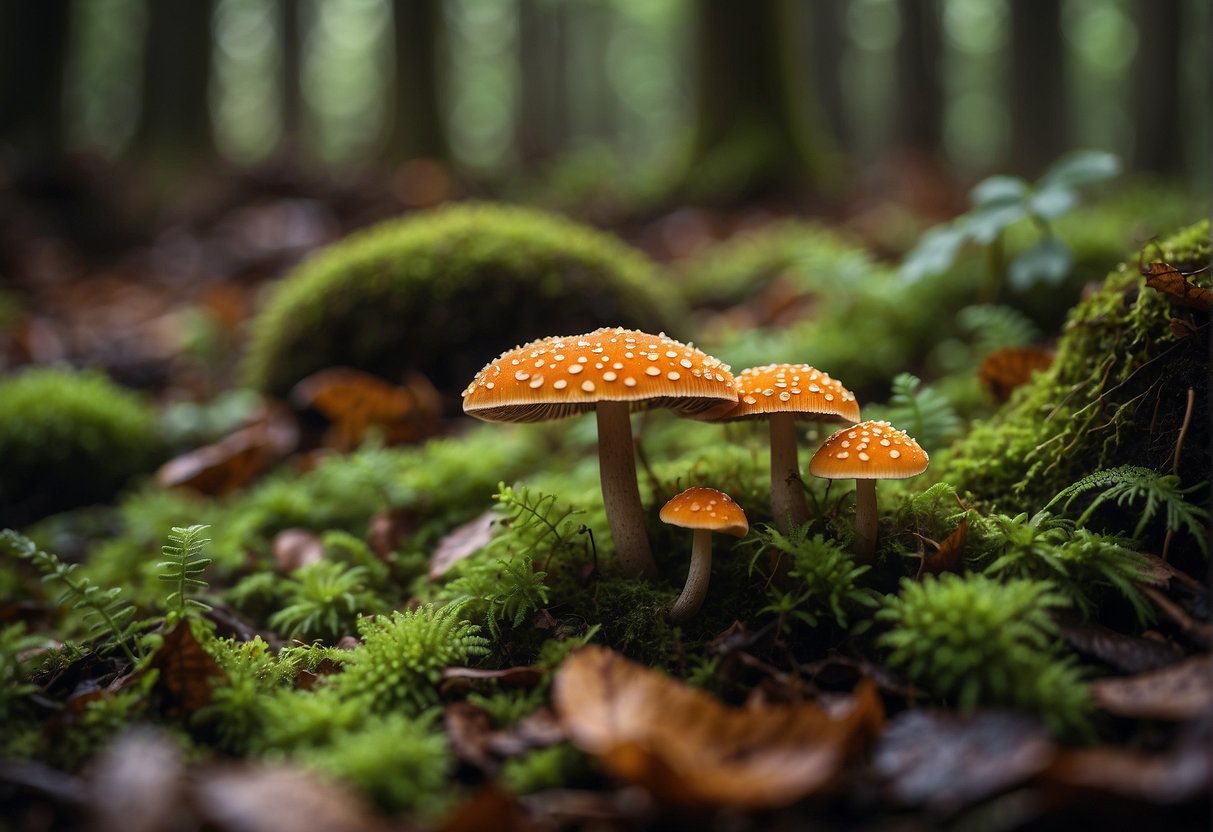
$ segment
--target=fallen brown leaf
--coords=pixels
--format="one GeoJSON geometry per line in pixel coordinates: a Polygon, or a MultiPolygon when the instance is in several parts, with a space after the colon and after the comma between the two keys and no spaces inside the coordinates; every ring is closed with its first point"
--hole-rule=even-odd
{"type": "Polygon", "coordinates": [[[1081,791],[1089,791],[1161,805],[1175,804],[1203,798],[1206,803],[1213,779],[1213,761],[1207,731],[1203,736],[1186,735],[1176,748],[1164,753],[1149,754],[1129,749],[1110,747],[1082,748],[1063,751],[1045,773],[1045,779],[1051,784],[1081,791]]]}
{"type": "Polygon", "coordinates": [[[306,770],[290,766],[263,766],[206,768],[194,776],[194,800],[198,813],[207,823],[206,827],[231,832],[295,832],[302,829],[311,832],[385,832],[387,825],[380,821],[353,791],[306,770]]]}
{"type": "Polygon", "coordinates": [[[280,405],[266,403],[251,424],[232,433],[220,441],[176,457],[163,465],[156,473],[156,481],[165,488],[184,487],[209,496],[222,496],[243,487],[294,450],[298,442],[298,429],[293,417],[280,405]]]}
{"type": "Polygon", "coordinates": [[[456,563],[484,547],[492,538],[492,522],[500,516],[491,510],[483,513],[474,519],[460,526],[442,538],[431,557],[428,575],[430,580],[435,580],[443,575],[456,563]]]}
{"type": "Polygon", "coordinates": [[[1052,363],[1053,355],[1050,351],[1035,347],[1009,347],[993,351],[984,359],[978,371],[979,382],[1000,403],[1008,400],[1013,390],[1028,381],[1034,371],[1046,369],[1052,363]]]}
{"type": "Polygon", "coordinates": [[[289,574],[303,567],[322,560],[324,556],[324,547],[319,537],[307,529],[284,529],[275,536],[272,546],[272,553],[275,563],[282,572],[289,574]]]}
{"type": "Polygon", "coordinates": [[[937,813],[950,813],[1021,783],[1045,769],[1054,755],[1054,748],[1041,724],[1023,715],[1004,711],[981,711],[967,715],[927,710],[911,710],[903,713],[891,721],[877,743],[873,756],[873,766],[893,800],[900,805],[923,806],[937,813]]]}
{"type": "Polygon", "coordinates": [[[1133,718],[1187,721],[1208,714],[1213,706],[1213,657],[1205,654],[1191,657],[1175,665],[1130,677],[1107,678],[1094,681],[1089,686],[1095,702],[1106,711],[1121,716],[1133,718]]]}
{"type": "Polygon", "coordinates": [[[945,572],[956,572],[960,571],[964,550],[967,541],[968,519],[962,519],[955,529],[942,542],[926,541],[936,546],[936,551],[923,557],[916,577],[919,581],[924,574],[939,574],[945,572]]]}
{"type": "Polygon", "coordinates": [[[227,680],[224,672],[201,646],[194,636],[188,620],[182,620],[175,628],[164,635],[163,642],[151,658],[150,666],[159,670],[157,684],[182,711],[190,715],[210,703],[215,682],[227,680]]]}
{"type": "Polygon", "coordinates": [[[1173,644],[1150,638],[1120,633],[1098,624],[1061,625],[1060,633],[1071,647],[1080,652],[1099,659],[1122,673],[1138,674],[1175,664],[1183,658],[1184,653],[1173,644]]]}
{"type": "Polygon", "coordinates": [[[1186,273],[1165,262],[1153,262],[1139,265],[1140,272],[1145,278],[1146,286],[1169,296],[1178,304],[1184,307],[1200,311],[1208,311],[1213,305],[1213,290],[1199,286],[1189,280],[1195,272],[1186,273]]]}
{"type": "Polygon", "coordinates": [[[515,797],[492,786],[487,786],[476,792],[471,798],[456,809],[439,827],[439,832],[482,832],[487,829],[496,832],[521,832],[534,828],[528,821],[526,811],[515,797]]]}
{"type": "Polygon", "coordinates": [[[607,648],[591,645],[574,653],[563,663],[553,682],[553,705],[572,743],[595,757],[612,776],[644,786],[665,801],[687,806],[777,807],[829,790],[844,766],[869,743],[883,722],[883,710],[873,684],[864,681],[856,690],[850,712],[834,718],[816,704],[804,703],[730,709],[708,693],[684,685],[633,662],[607,648]]]}

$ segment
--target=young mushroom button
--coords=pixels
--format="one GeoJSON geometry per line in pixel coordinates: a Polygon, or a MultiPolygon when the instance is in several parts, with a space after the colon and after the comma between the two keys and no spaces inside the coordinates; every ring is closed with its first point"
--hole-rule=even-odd
{"type": "Polygon", "coordinates": [[[795,421],[809,421],[853,424],[860,419],[860,409],[854,395],[835,379],[807,364],[770,364],[744,370],[734,378],[738,401],[734,408],[716,417],[716,421],[731,421],[765,419],[769,424],[771,506],[776,528],[787,534],[789,522],[800,527],[807,521],[808,515],[799,468],[795,421]]]}
{"type": "Polygon", "coordinates": [[[871,562],[874,558],[877,535],[877,512],[874,482],[879,479],[904,479],[921,473],[928,467],[929,457],[915,440],[886,421],[867,421],[842,429],[827,439],[810,462],[809,471],[815,476],[830,479],[856,479],[856,533],[855,552],[859,562],[871,562]]]}
{"type": "Polygon", "coordinates": [[[693,617],[703,603],[710,579],[711,563],[711,534],[716,531],[742,538],[749,530],[748,520],[740,506],[724,493],[709,487],[692,487],[671,498],[660,511],[660,519],[666,524],[693,529],[691,561],[686,582],[681,594],[666,616],[672,622],[684,622],[693,617]]]}
{"type": "Polygon", "coordinates": [[[693,347],[670,338],[622,328],[604,328],[579,336],[556,336],[537,340],[506,352],[482,369],[463,393],[463,410],[474,417],[497,422],[535,422],[595,411],[597,420],[600,475],[605,509],[616,551],[627,573],[656,577],[657,570],[650,551],[636,477],[629,411],[662,406],[692,417],[737,402],[729,366],[693,347]]]}

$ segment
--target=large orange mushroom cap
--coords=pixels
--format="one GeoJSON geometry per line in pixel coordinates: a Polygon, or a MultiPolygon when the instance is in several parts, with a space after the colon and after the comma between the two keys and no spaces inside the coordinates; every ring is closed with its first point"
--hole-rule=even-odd
{"type": "Polygon", "coordinates": [[[856,423],[860,417],[860,408],[853,393],[828,374],[806,364],[770,364],[744,370],[736,375],[734,385],[739,399],[736,407],[718,416],[718,421],[730,421],[759,418],[774,413],[793,413],[797,419],[825,422],[856,423]]]}
{"type": "Polygon", "coordinates": [[[628,402],[632,410],[656,407],[670,408],[683,415],[696,416],[737,401],[729,366],[692,346],[666,336],[619,328],[602,328],[581,336],[549,336],[509,350],[483,368],[463,392],[463,411],[486,421],[507,422],[529,422],[560,418],[594,410],[598,401],[628,402]]]}
{"type": "Polygon", "coordinates": [[[810,461],[809,472],[815,476],[830,479],[851,479],[864,480],[909,478],[923,472],[928,467],[929,457],[919,444],[904,431],[894,427],[888,421],[867,421],[839,430],[825,441],[810,461]]]}

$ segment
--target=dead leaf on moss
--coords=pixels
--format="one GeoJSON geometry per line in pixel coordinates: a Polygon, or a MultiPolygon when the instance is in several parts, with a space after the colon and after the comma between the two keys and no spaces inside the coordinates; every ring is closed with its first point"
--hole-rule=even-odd
{"type": "Polygon", "coordinates": [[[1029,380],[1033,372],[1046,369],[1053,362],[1053,355],[1051,351],[1035,347],[1009,347],[993,351],[984,359],[978,371],[979,382],[999,403],[1009,400],[1012,391],[1029,380]]]}
{"type": "Polygon", "coordinates": [[[462,667],[449,667],[442,670],[443,681],[468,682],[483,680],[497,681],[510,688],[521,689],[531,689],[543,679],[544,671],[536,666],[516,666],[502,669],[489,669],[462,667]]]}
{"type": "Polygon", "coordinates": [[[253,423],[230,434],[222,440],[179,456],[164,464],[156,473],[156,481],[165,488],[184,487],[208,496],[223,496],[244,487],[294,450],[298,442],[298,429],[293,417],[280,406],[266,403],[253,423]]]}
{"type": "Polygon", "coordinates": [[[645,787],[663,800],[686,806],[777,807],[829,790],[844,767],[868,744],[883,722],[883,710],[874,685],[865,681],[857,688],[849,713],[835,717],[811,702],[731,709],[704,691],[693,689],[633,662],[605,647],[588,646],[571,655],[559,669],[553,684],[553,704],[573,744],[595,757],[610,774],[645,787]]]}
{"type": "Polygon", "coordinates": [[[411,374],[404,387],[396,386],[378,377],[354,368],[334,367],[313,374],[299,382],[292,390],[291,398],[299,406],[319,411],[330,421],[331,427],[324,438],[327,446],[343,452],[357,447],[372,429],[378,430],[387,445],[418,441],[437,432],[441,407],[440,398],[429,381],[419,374],[411,374]]]}
{"type": "Polygon", "coordinates": [[[1099,659],[1122,673],[1137,674],[1176,664],[1184,657],[1183,652],[1173,644],[1156,639],[1120,633],[1098,624],[1063,624],[1059,631],[1069,645],[1079,652],[1099,659]]]}
{"type": "Polygon", "coordinates": [[[483,513],[474,519],[458,527],[441,539],[431,557],[428,575],[430,580],[437,580],[458,562],[480,550],[491,540],[493,535],[492,523],[500,515],[490,510],[483,513]]]}
{"type": "Polygon", "coordinates": [[[324,547],[319,537],[310,531],[303,529],[286,529],[275,535],[272,546],[272,553],[275,563],[282,572],[289,574],[301,568],[322,560],[324,556],[324,547]]]}
{"type": "Polygon", "coordinates": [[[1066,789],[1132,799],[1160,805],[1171,805],[1204,798],[1206,802],[1213,776],[1213,760],[1207,730],[1185,734],[1175,749],[1162,753],[1149,753],[1117,747],[1082,748],[1066,750],[1059,754],[1045,774],[1046,782],[1066,789]]]}
{"type": "Polygon", "coordinates": [[[1205,269],[1194,272],[1182,272],[1173,265],[1163,262],[1139,263],[1139,270],[1145,278],[1146,286],[1169,296],[1176,303],[1184,307],[1200,311],[1207,311],[1213,307],[1213,290],[1194,284],[1189,278],[1205,269]]]}
{"type": "Polygon", "coordinates": [[[207,823],[206,827],[231,832],[293,832],[298,829],[313,832],[385,832],[392,827],[379,820],[357,794],[351,790],[304,769],[291,766],[262,766],[207,768],[194,776],[194,800],[198,813],[207,823]]]}
{"type": "Polygon", "coordinates": [[[201,646],[194,636],[189,621],[183,620],[175,628],[164,635],[163,642],[151,659],[150,666],[159,670],[157,685],[163,688],[176,705],[187,714],[192,714],[210,703],[215,682],[226,681],[226,675],[213,659],[201,646]]]}
{"type": "Polygon", "coordinates": [[[873,765],[894,801],[902,805],[926,807],[934,812],[949,813],[986,798],[1027,780],[1044,769],[1053,757],[1054,749],[1043,726],[1029,717],[1011,712],[991,710],[964,715],[941,711],[913,710],[902,713],[891,721],[879,740],[873,755],[873,765]]]}
{"type": "Polygon", "coordinates": [[[1130,677],[1098,679],[1089,685],[1094,701],[1107,712],[1131,718],[1187,721],[1208,714],[1213,706],[1213,657],[1206,654],[1192,657],[1171,666],[1130,677]]]}
{"type": "Polygon", "coordinates": [[[968,519],[962,519],[958,525],[942,542],[937,542],[924,538],[922,539],[935,546],[935,552],[928,555],[924,553],[916,579],[921,580],[924,574],[939,574],[945,572],[960,572],[964,550],[967,541],[968,519]]]}

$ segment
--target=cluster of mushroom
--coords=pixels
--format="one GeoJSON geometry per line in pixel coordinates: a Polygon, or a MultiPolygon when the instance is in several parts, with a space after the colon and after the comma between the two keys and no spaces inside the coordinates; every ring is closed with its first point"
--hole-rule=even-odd
{"type": "MultiPolygon", "coordinates": [[[[875,479],[909,477],[926,469],[927,455],[912,438],[885,422],[860,422],[856,397],[828,375],[804,364],[755,366],[733,377],[726,363],[667,336],[620,328],[603,328],[584,335],[547,337],[509,350],[483,368],[463,392],[463,411],[482,420],[498,422],[537,422],[594,411],[597,419],[600,475],[604,504],[617,554],[626,572],[656,578],[657,568],[651,554],[637,482],[629,412],[659,406],[705,422],[767,419],[770,428],[772,509],[777,527],[783,531],[808,519],[797,454],[795,421],[802,420],[849,425],[826,440],[809,465],[816,477],[857,479],[856,555],[863,561],[873,558],[876,540],[875,479]]],[[[676,496],[662,509],[661,520],[695,529],[691,569],[684,591],[670,612],[671,620],[685,620],[696,612],[706,591],[710,566],[710,534],[712,529],[744,537],[749,528],[743,511],[724,493],[698,486],[676,496]]]]}

